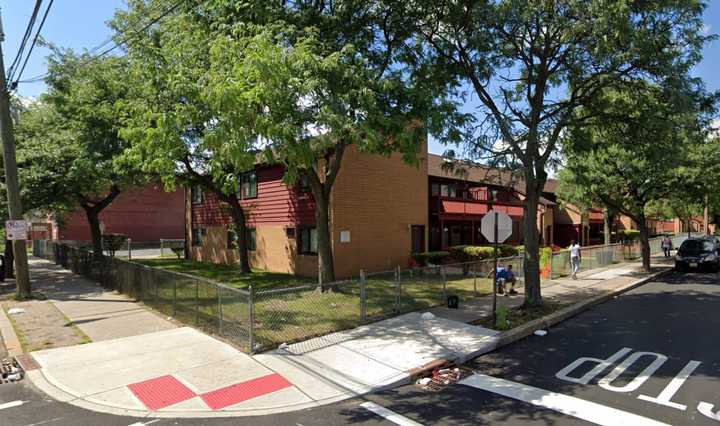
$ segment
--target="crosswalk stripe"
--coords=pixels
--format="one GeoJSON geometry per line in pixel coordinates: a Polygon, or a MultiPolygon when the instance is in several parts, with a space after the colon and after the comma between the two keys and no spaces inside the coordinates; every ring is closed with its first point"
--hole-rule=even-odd
{"type": "Polygon", "coordinates": [[[608,425],[606,426],[625,424],[636,426],[669,426],[664,423],[631,413],[574,397],[557,393],[511,381],[481,374],[474,374],[458,383],[497,394],[556,411],[600,425],[608,425]]]}
{"type": "Polygon", "coordinates": [[[360,406],[382,417],[391,422],[401,426],[423,426],[423,425],[396,413],[386,408],[374,403],[370,402],[363,402],[360,406]]]}
{"type": "Polygon", "coordinates": [[[0,405],[0,410],[14,407],[19,406],[24,404],[24,401],[18,400],[10,402],[1,404],[0,405]]]}

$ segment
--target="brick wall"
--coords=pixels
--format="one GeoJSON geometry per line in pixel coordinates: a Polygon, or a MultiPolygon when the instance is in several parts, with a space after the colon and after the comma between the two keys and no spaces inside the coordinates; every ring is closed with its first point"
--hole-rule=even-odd
{"type": "MultiPolygon", "coordinates": [[[[347,150],[331,196],[331,227],[336,276],[340,278],[357,276],[361,268],[370,271],[390,270],[397,265],[407,266],[411,258],[411,225],[423,225],[425,229],[425,241],[427,246],[428,214],[428,174],[426,153],[422,158],[419,167],[406,165],[399,154],[386,157],[358,153],[356,147],[352,146],[347,150]],[[350,242],[340,242],[342,231],[349,232],[350,242]]],[[[427,153],[424,143],[419,152],[427,153]]]]}
{"type": "MultiPolygon", "coordinates": [[[[185,192],[181,187],[172,192],[165,192],[160,184],[149,184],[140,188],[132,188],[124,191],[114,200],[112,204],[100,213],[100,220],[105,224],[105,233],[117,233],[127,235],[134,241],[140,242],[149,241],[158,241],[162,238],[169,239],[183,239],[185,224],[185,192]]],[[[72,240],[91,240],[90,231],[84,210],[80,208],[76,211],[68,214],[61,220],[58,233],[59,239],[72,240]]]]}

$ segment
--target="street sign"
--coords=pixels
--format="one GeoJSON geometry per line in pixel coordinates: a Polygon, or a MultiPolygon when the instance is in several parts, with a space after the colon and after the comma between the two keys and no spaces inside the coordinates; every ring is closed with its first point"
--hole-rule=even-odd
{"type": "Polygon", "coordinates": [[[481,230],[482,234],[488,241],[492,243],[494,242],[495,223],[495,219],[497,216],[497,231],[498,243],[501,243],[511,236],[512,232],[512,219],[505,213],[494,210],[490,210],[481,220],[481,230]]]}
{"type": "Polygon", "coordinates": [[[7,240],[26,240],[28,232],[27,226],[27,222],[24,220],[7,220],[6,223],[6,236],[7,240]]]}

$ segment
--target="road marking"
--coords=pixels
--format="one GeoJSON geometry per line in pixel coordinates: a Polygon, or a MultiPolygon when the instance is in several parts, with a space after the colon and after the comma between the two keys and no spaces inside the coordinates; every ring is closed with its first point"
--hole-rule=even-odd
{"type": "Polygon", "coordinates": [[[686,405],[673,402],[671,400],[675,394],[694,371],[701,363],[700,361],[691,360],[670,382],[657,397],[652,397],[644,395],[639,395],[638,399],[655,403],[677,409],[685,411],[687,407],[686,405]]]}
{"type": "Polygon", "coordinates": [[[128,426],[143,426],[158,422],[160,421],[160,419],[156,419],[148,422],[137,422],[130,425],[128,426]]]}
{"type": "Polygon", "coordinates": [[[559,379],[581,384],[587,384],[596,376],[608,367],[616,362],[632,351],[632,348],[623,348],[608,358],[604,360],[596,358],[586,357],[579,358],[558,372],[554,375],[559,379]],[[570,373],[586,362],[593,362],[598,364],[595,367],[581,377],[579,378],[569,376],[570,373]]]}
{"type": "Polygon", "coordinates": [[[635,352],[612,370],[607,376],[598,381],[598,385],[604,389],[615,392],[631,392],[636,390],[654,373],[664,364],[667,359],[665,355],[652,352],[635,352]],[[644,356],[654,356],[655,360],[630,382],[623,386],[615,386],[610,384],[620,376],[633,364],[644,356]]]}
{"type": "Polygon", "coordinates": [[[0,410],[15,407],[20,406],[24,404],[24,401],[18,400],[10,402],[7,403],[1,404],[0,405],[0,410]]]}
{"type": "Polygon", "coordinates": [[[713,412],[714,405],[706,402],[700,402],[697,407],[698,411],[705,416],[714,420],[720,421],[720,411],[716,412],[718,413],[713,412]]]}
{"type": "Polygon", "coordinates": [[[624,424],[636,426],[668,426],[667,424],[631,413],[574,397],[494,377],[481,374],[476,374],[459,382],[459,383],[546,408],[600,425],[615,425],[624,424]]]}
{"type": "Polygon", "coordinates": [[[396,413],[388,409],[374,403],[370,402],[363,402],[360,406],[382,417],[391,422],[401,426],[421,426],[423,425],[396,413]]]}

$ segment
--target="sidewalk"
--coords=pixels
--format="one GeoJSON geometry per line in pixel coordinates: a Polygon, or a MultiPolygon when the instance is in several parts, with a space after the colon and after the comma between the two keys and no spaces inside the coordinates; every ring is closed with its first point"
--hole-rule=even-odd
{"type": "MultiPolygon", "coordinates": [[[[498,343],[498,332],[444,317],[477,317],[489,298],[465,304],[463,310],[453,311],[435,308],[436,318],[423,319],[420,313],[411,313],[350,330],[313,339],[252,357],[227,344],[189,327],[178,328],[122,296],[102,291],[96,286],[43,260],[32,259],[35,276],[53,281],[35,284],[53,296],[55,305],[72,318],[85,321],[78,324],[90,336],[98,337],[94,343],[38,351],[30,353],[40,368],[29,371],[28,376],[36,386],[52,397],[90,410],[141,417],[217,417],[271,414],[313,407],[408,383],[416,372],[447,360],[465,360],[494,349],[498,343]]],[[[583,297],[596,286],[608,291],[622,284],[613,281],[639,280],[632,266],[622,265],[617,268],[593,273],[578,281],[558,280],[547,286],[546,294],[568,292],[583,297]]],[[[522,297],[503,299],[520,304],[522,297]]]]}
{"type": "MultiPolygon", "coordinates": [[[[567,277],[543,281],[542,286],[542,299],[565,304],[574,302],[613,292],[647,275],[643,270],[640,262],[625,263],[588,271],[578,275],[577,281],[567,277]]],[[[475,299],[460,304],[459,309],[450,309],[442,306],[431,309],[430,312],[439,317],[466,323],[473,323],[491,315],[492,309],[492,296],[475,299]]],[[[515,286],[519,294],[512,296],[497,295],[498,306],[506,306],[511,309],[520,306],[524,300],[523,283],[519,283],[515,286]]],[[[672,267],[662,255],[652,257],[653,270],[658,271],[672,267]]]]}

